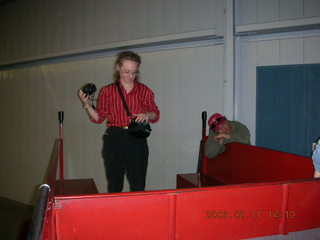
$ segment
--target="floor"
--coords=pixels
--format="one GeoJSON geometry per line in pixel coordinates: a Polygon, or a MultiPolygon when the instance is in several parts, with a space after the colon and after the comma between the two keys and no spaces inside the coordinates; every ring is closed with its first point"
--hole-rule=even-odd
{"type": "Polygon", "coordinates": [[[16,240],[25,239],[28,227],[28,224],[32,215],[34,207],[17,202],[6,198],[0,197],[0,239],[7,240],[16,240]]]}
{"type": "Polygon", "coordinates": [[[265,237],[253,238],[249,240],[320,240],[320,228],[316,228],[318,229],[314,229],[296,232],[289,233],[288,235],[277,235],[265,237]]]}

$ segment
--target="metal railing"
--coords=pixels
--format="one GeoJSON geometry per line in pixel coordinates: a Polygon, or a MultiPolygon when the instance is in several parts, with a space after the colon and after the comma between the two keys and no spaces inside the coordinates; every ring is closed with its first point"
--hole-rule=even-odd
{"type": "Polygon", "coordinates": [[[26,240],[38,240],[42,238],[43,228],[46,216],[47,210],[51,208],[51,204],[53,203],[53,198],[55,187],[56,179],[57,175],[58,163],[60,163],[60,180],[62,184],[64,179],[63,156],[63,136],[62,132],[63,126],[63,112],[59,112],[59,139],[55,140],[50,159],[49,166],[49,170],[47,179],[46,183],[41,185],[39,188],[38,197],[37,201],[29,227],[26,240]]]}
{"type": "Polygon", "coordinates": [[[37,204],[34,210],[33,216],[31,221],[27,235],[27,240],[36,240],[40,239],[42,232],[45,216],[49,198],[50,188],[47,184],[44,184],[40,186],[38,195],[38,199],[37,204]]]}

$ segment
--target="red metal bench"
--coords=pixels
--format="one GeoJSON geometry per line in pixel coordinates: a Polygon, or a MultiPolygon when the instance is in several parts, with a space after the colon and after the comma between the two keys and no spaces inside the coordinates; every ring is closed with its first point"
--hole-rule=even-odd
{"type": "Polygon", "coordinates": [[[312,178],[314,170],[311,158],[296,155],[253,146],[239,143],[230,143],[226,145],[226,151],[211,159],[204,156],[203,161],[204,168],[201,174],[194,173],[188,174],[177,174],[177,188],[190,187],[225,185],[247,183],[255,183],[294,180],[312,178]]]}

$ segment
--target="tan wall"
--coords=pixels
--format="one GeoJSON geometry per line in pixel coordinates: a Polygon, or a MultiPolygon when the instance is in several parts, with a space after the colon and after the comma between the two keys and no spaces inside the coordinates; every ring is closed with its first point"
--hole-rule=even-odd
{"type": "Polygon", "coordinates": [[[0,68],[1,107],[0,195],[26,203],[34,203],[35,190],[44,180],[54,138],[58,137],[57,111],[65,111],[65,150],[66,178],[94,178],[101,192],[105,192],[106,184],[102,159],[100,155],[104,125],[96,125],[89,122],[76,96],[76,92],[85,82],[94,82],[99,88],[110,80],[114,58],[111,49],[159,42],[160,47],[139,49],[143,58],[142,73],[143,81],[154,90],[161,113],[161,122],[153,126],[153,133],[149,140],[150,148],[150,159],[147,189],[175,188],[175,173],[195,172],[201,129],[201,112],[207,110],[209,115],[215,112],[235,112],[235,118],[247,124],[254,139],[255,131],[255,66],[286,64],[319,63],[319,12],[319,0],[247,0],[235,1],[235,28],[237,34],[251,33],[248,37],[235,37],[235,72],[230,73],[236,80],[225,78],[225,69],[234,61],[233,50],[228,56],[228,63],[225,59],[225,47],[212,42],[184,46],[189,37],[204,37],[213,35],[224,36],[224,7],[232,5],[233,0],[136,0],[108,0],[104,1],[94,0],[46,1],[18,0],[0,6],[0,67],[7,64],[97,50],[109,50],[109,55],[83,60],[75,58],[71,61],[54,63],[43,62],[30,67],[0,68]],[[292,28],[297,23],[300,33],[279,33],[279,27],[292,28]],[[226,102],[229,93],[235,94],[234,109],[227,109],[226,102]],[[162,46],[168,40],[177,40],[176,45],[169,49],[162,46]],[[272,35],[253,36],[260,27],[272,35]],[[312,25],[313,33],[302,32],[312,25]]]}
{"type": "Polygon", "coordinates": [[[127,45],[126,41],[150,42],[150,38],[185,33],[189,33],[206,30],[216,30],[216,25],[223,30],[223,0],[185,0],[181,1],[175,0],[100,0],[62,0],[48,1],[20,0],[10,2],[0,7],[0,29],[2,41],[0,41],[0,63],[9,63],[17,61],[34,59],[67,54],[127,45]]]}
{"type": "MultiPolygon", "coordinates": [[[[0,86],[7,90],[0,96],[0,100],[3,104],[0,143],[3,147],[0,153],[1,164],[0,173],[0,195],[26,203],[34,202],[35,190],[44,180],[54,139],[58,137],[58,111],[65,111],[64,127],[65,171],[65,178],[94,178],[100,192],[106,192],[106,183],[103,162],[101,155],[102,137],[105,128],[105,124],[97,125],[90,122],[77,97],[76,93],[80,86],[87,82],[94,82],[98,88],[112,81],[113,66],[114,56],[54,64],[4,71],[0,72],[0,86]]],[[[222,67],[223,46],[214,46],[200,47],[141,53],[143,61],[141,68],[143,82],[154,90],[161,113],[161,119],[159,123],[153,126],[153,131],[149,141],[150,149],[149,170],[147,180],[147,189],[160,189],[175,188],[176,173],[192,172],[196,170],[199,143],[201,132],[201,112],[205,110],[211,112],[216,111],[222,111],[223,88],[222,67]]]]}

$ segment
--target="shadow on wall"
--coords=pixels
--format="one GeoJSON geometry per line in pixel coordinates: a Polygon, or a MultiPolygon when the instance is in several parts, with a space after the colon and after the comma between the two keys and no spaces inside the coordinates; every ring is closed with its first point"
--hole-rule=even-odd
{"type": "Polygon", "coordinates": [[[27,232],[31,219],[34,207],[29,205],[24,204],[6,198],[0,197],[0,239],[13,240],[18,240],[26,238],[27,232]]]}

